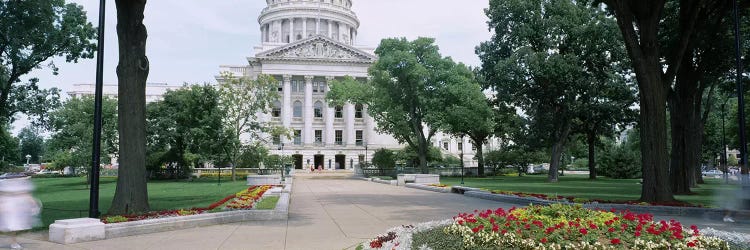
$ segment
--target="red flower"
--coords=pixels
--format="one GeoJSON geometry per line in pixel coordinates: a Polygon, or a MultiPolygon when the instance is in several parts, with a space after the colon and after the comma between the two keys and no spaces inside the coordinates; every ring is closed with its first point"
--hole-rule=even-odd
{"type": "Polygon", "coordinates": [[[608,229],[608,232],[613,233],[611,232],[615,232],[615,229],[611,227],[608,229]]]}
{"type": "Polygon", "coordinates": [[[635,233],[635,237],[637,237],[641,236],[641,232],[640,231],[636,231],[635,233]]]}
{"type": "Polygon", "coordinates": [[[581,228],[579,231],[581,234],[586,235],[588,233],[586,229],[585,228],[581,228]]]}
{"type": "Polygon", "coordinates": [[[616,245],[621,243],[621,240],[619,238],[615,238],[610,241],[612,243],[610,244],[616,245]]]}
{"type": "Polygon", "coordinates": [[[381,248],[383,243],[378,240],[372,240],[374,241],[370,242],[370,247],[373,248],[381,248]]]}
{"type": "Polygon", "coordinates": [[[545,237],[546,238],[542,238],[540,241],[543,243],[547,243],[547,238],[545,237]]]}
{"type": "Polygon", "coordinates": [[[696,245],[694,241],[691,241],[687,243],[687,246],[690,247],[695,247],[696,245]]]}

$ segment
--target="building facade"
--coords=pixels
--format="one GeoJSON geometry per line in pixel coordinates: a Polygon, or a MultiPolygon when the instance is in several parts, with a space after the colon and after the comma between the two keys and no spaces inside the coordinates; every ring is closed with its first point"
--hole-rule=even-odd
{"type": "MultiPolygon", "coordinates": [[[[308,169],[312,167],[327,169],[351,169],[356,165],[370,161],[375,150],[380,148],[399,149],[404,147],[390,136],[375,132],[376,124],[368,114],[366,106],[351,103],[341,106],[329,106],[324,99],[331,81],[348,76],[367,83],[368,69],[377,58],[372,47],[359,46],[356,42],[360,21],[352,10],[352,0],[267,0],[268,5],[258,17],[261,36],[260,44],[254,47],[254,56],[247,58],[248,64],[236,66],[220,66],[222,73],[228,72],[235,76],[255,78],[260,74],[272,75],[279,83],[280,100],[276,101],[270,113],[260,117],[265,120],[293,131],[292,138],[272,138],[271,153],[293,157],[296,169],[308,169]]],[[[473,159],[473,151],[468,139],[461,141],[449,136],[437,134],[432,143],[444,153],[457,156],[463,147],[466,166],[476,165],[473,159]]]]}

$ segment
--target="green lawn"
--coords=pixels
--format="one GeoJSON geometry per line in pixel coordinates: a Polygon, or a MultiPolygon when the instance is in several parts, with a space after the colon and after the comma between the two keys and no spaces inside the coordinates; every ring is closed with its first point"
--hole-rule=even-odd
{"type": "Polygon", "coordinates": [[[279,196],[272,196],[264,198],[263,199],[259,201],[255,208],[255,209],[260,210],[271,210],[275,209],[276,205],[280,198],[279,196]]]}
{"type": "MultiPolygon", "coordinates": [[[[153,211],[183,208],[205,207],[233,193],[238,192],[248,187],[243,179],[235,182],[227,181],[224,177],[219,187],[216,178],[202,178],[189,182],[183,180],[177,181],[150,181],[148,185],[149,205],[153,211]]],[[[89,190],[86,183],[86,178],[32,178],[36,188],[34,196],[42,201],[43,205],[42,218],[43,226],[46,227],[58,219],[88,217],[89,199],[89,190]]],[[[100,182],[100,195],[99,210],[106,214],[114,195],[116,178],[102,178],[100,182]]]]}
{"type": "MultiPolygon", "coordinates": [[[[481,178],[464,178],[464,186],[497,190],[544,194],[551,195],[571,196],[590,199],[615,200],[636,200],[640,198],[641,186],[638,179],[630,179],[620,180],[600,177],[596,180],[589,180],[587,175],[569,175],[561,176],[559,183],[547,183],[547,175],[527,175],[522,177],[512,176],[504,176],[481,178]]],[[[719,194],[732,191],[732,186],[723,185],[721,179],[705,178],[706,183],[697,188],[692,189],[695,195],[681,195],[674,197],[681,201],[715,207],[720,207],[720,198],[719,194]]],[[[450,186],[460,185],[461,177],[441,177],[441,182],[450,186]]]]}

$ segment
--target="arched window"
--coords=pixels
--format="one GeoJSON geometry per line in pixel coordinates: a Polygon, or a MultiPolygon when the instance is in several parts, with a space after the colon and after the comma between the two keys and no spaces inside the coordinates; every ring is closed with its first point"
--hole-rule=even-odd
{"type": "Polygon", "coordinates": [[[275,101],[272,106],[272,116],[277,118],[280,117],[281,117],[281,105],[279,101],[275,101]]]}
{"type": "Polygon", "coordinates": [[[319,101],[314,104],[314,117],[317,118],[322,118],[323,116],[323,104],[319,101]]]}
{"type": "Polygon", "coordinates": [[[356,104],[355,107],[355,118],[363,118],[363,105],[361,104],[356,104]]]}
{"type": "Polygon", "coordinates": [[[296,118],[302,118],[302,102],[298,101],[295,101],[293,107],[293,117],[296,118]]]}

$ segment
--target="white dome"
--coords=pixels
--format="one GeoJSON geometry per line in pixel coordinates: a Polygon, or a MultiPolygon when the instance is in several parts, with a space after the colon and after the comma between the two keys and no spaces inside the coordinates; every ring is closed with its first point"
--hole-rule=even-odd
{"type": "Polygon", "coordinates": [[[266,0],[268,5],[257,18],[261,28],[262,43],[290,43],[317,35],[325,36],[346,44],[354,45],[360,23],[356,15],[351,9],[352,0],[266,0]]]}

